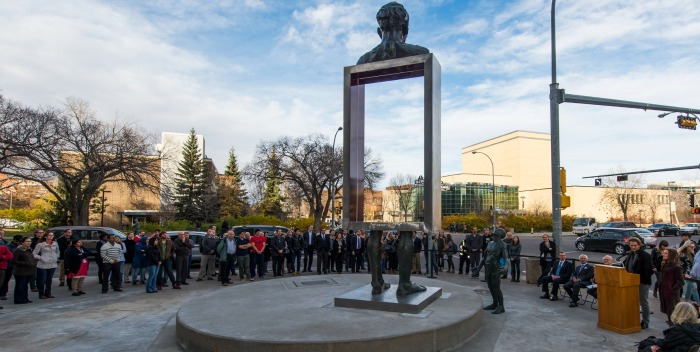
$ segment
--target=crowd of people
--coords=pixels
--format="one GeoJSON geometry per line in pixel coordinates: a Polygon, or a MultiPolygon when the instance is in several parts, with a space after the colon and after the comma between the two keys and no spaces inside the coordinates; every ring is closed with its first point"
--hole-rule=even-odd
{"type": "MultiPolygon", "coordinates": [[[[178,289],[190,284],[192,251],[195,245],[188,232],[180,232],[174,240],[164,231],[128,233],[124,240],[118,236],[102,234],[93,251],[84,247],[82,241],[73,235],[70,229],[57,234],[36,228],[33,237],[15,236],[12,242],[0,246],[0,300],[6,300],[10,278],[15,277],[14,304],[31,303],[30,292],[37,293],[39,299],[54,299],[52,281],[58,272],[59,287],[67,286],[73,296],[84,295],[83,283],[89,272],[95,271],[102,293],[123,291],[123,284],[144,285],[147,293],[156,293],[167,287],[178,289]]],[[[233,284],[233,279],[237,274],[240,281],[254,281],[268,275],[268,263],[272,261],[271,272],[273,277],[315,272],[319,275],[348,272],[359,273],[368,270],[367,231],[323,231],[317,234],[310,225],[306,231],[292,228],[286,234],[280,229],[272,234],[260,231],[234,233],[226,229],[219,238],[215,226],[211,226],[200,243],[201,261],[195,280],[218,280],[224,287],[233,284]]],[[[452,273],[457,269],[453,256],[459,256],[459,274],[472,272],[472,277],[478,277],[476,270],[481,255],[490,240],[490,230],[473,227],[473,233],[457,245],[450,234],[442,231],[428,239],[428,233],[412,233],[414,248],[412,274],[438,275],[444,271],[452,273]]],[[[381,273],[397,274],[398,269],[398,232],[385,230],[381,235],[381,273]]],[[[510,255],[512,281],[519,282],[521,245],[518,237],[508,233],[506,241],[510,255]]]]}
{"type": "MultiPolygon", "coordinates": [[[[72,236],[71,229],[57,235],[37,228],[32,238],[16,236],[12,242],[0,247],[0,300],[6,299],[9,279],[15,277],[14,302],[18,304],[31,303],[29,292],[37,292],[39,300],[53,298],[52,278],[58,270],[59,286],[67,286],[74,296],[84,295],[83,284],[89,270],[96,270],[102,293],[107,293],[110,287],[115,291],[122,291],[122,284],[145,285],[146,292],[155,293],[167,286],[177,290],[189,284],[191,260],[194,243],[187,232],[180,232],[173,241],[165,231],[129,233],[123,242],[119,236],[103,235],[97,243],[95,254],[82,246],[82,241],[72,236]]],[[[233,284],[232,278],[238,275],[240,282],[264,278],[268,273],[268,262],[272,260],[271,273],[274,277],[314,272],[319,275],[367,270],[367,231],[332,231],[315,233],[310,225],[307,230],[291,229],[285,233],[280,229],[271,235],[260,231],[235,233],[228,229],[219,238],[213,225],[200,243],[201,263],[196,280],[219,280],[224,287],[233,284]]],[[[640,300],[642,315],[642,328],[647,328],[649,323],[648,293],[654,276],[653,297],[659,298],[662,311],[670,322],[673,309],[683,299],[698,302],[698,283],[700,276],[700,263],[696,244],[685,235],[678,249],[670,248],[664,239],[650,254],[643,250],[641,241],[636,238],[629,239],[630,253],[622,263],[615,263],[610,255],[603,257],[604,264],[624,266],[630,272],[640,274],[640,300]]],[[[490,229],[474,228],[457,246],[451,235],[441,231],[429,239],[427,233],[413,234],[414,241],[413,274],[439,275],[441,271],[478,276],[477,268],[482,254],[490,241],[490,229]],[[459,257],[459,264],[454,263],[454,255],[459,257]]],[[[543,234],[539,249],[542,274],[538,281],[543,299],[558,300],[559,285],[568,293],[570,307],[579,306],[581,289],[596,297],[594,265],[589,265],[587,255],[578,256],[579,265],[575,267],[557,247],[548,234],[543,234]]],[[[399,234],[395,231],[383,231],[381,242],[381,273],[395,274],[398,269],[397,248],[399,234]]],[[[511,282],[520,282],[521,243],[519,237],[508,232],[505,239],[510,261],[511,282]]]]}

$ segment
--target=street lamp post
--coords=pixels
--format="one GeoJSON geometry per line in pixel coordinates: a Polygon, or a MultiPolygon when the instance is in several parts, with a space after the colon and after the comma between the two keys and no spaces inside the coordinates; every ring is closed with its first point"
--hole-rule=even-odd
{"type": "Polygon", "coordinates": [[[105,193],[111,193],[111,191],[107,191],[103,189],[102,188],[101,203],[101,222],[100,226],[104,226],[103,220],[104,220],[105,199],[105,193]]]}
{"type": "Polygon", "coordinates": [[[477,154],[477,153],[485,155],[489,160],[491,162],[492,170],[492,192],[493,200],[492,204],[493,218],[493,228],[495,231],[496,227],[496,217],[497,219],[496,210],[496,197],[495,176],[495,171],[493,162],[491,158],[486,154],[482,152],[478,151],[472,151],[472,154],[477,154]]]}
{"type": "MultiPolygon", "coordinates": [[[[331,193],[332,191],[331,199],[331,203],[332,209],[331,208],[332,215],[331,229],[335,229],[336,225],[335,224],[335,195],[336,191],[335,184],[336,184],[335,179],[331,184],[331,193]]],[[[338,127],[338,128],[334,136],[332,149],[333,157],[334,159],[335,155],[335,144],[337,135],[342,129],[343,131],[343,127],[338,127]]]]}
{"type": "Polygon", "coordinates": [[[13,206],[13,193],[16,193],[16,191],[10,190],[10,198],[9,209],[12,210],[13,206]]]}
{"type": "Polygon", "coordinates": [[[670,181],[667,183],[669,198],[669,221],[672,225],[673,223],[672,213],[671,200],[671,184],[675,184],[675,181],[670,181]]]}

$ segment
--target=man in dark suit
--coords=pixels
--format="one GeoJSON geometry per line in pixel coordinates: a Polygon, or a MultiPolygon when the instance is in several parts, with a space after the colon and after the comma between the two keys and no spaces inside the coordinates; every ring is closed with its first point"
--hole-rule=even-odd
{"type": "Polygon", "coordinates": [[[571,299],[570,307],[577,307],[580,296],[579,295],[580,289],[590,285],[594,276],[594,267],[587,264],[588,257],[582,253],[579,257],[580,265],[575,269],[571,279],[567,283],[563,285],[564,290],[566,291],[571,299]]]}
{"type": "Polygon", "coordinates": [[[366,244],[363,238],[359,234],[355,234],[351,233],[348,237],[349,251],[350,258],[349,262],[350,268],[353,273],[360,271],[362,257],[363,257],[366,244]]]}
{"type": "Polygon", "coordinates": [[[651,255],[642,249],[642,241],[635,237],[631,237],[628,241],[631,253],[623,261],[624,266],[629,273],[640,274],[639,296],[642,313],[642,317],[641,328],[644,329],[648,328],[649,322],[649,316],[650,312],[649,307],[648,293],[651,285],[651,277],[653,273],[653,267],[651,255]]]}
{"type": "Polygon", "coordinates": [[[303,240],[304,262],[304,267],[303,272],[312,272],[312,267],[314,252],[315,247],[314,246],[315,235],[313,232],[313,226],[309,226],[307,232],[303,234],[304,239],[303,240]]]}
{"type": "Polygon", "coordinates": [[[569,281],[574,269],[573,264],[566,260],[566,252],[559,252],[559,261],[553,263],[549,275],[541,277],[538,283],[542,285],[542,290],[544,293],[540,298],[554,301],[558,300],[558,289],[560,284],[564,284],[569,281]],[[550,296],[549,285],[550,281],[552,284],[551,294],[550,296]]]}
{"type": "Polygon", "coordinates": [[[412,235],[413,239],[414,246],[413,253],[414,251],[412,270],[412,274],[421,274],[421,266],[420,259],[422,248],[422,240],[417,235],[414,231],[412,235]]]}
{"type": "Polygon", "coordinates": [[[316,236],[314,246],[316,250],[317,256],[317,274],[319,275],[328,273],[328,262],[329,254],[331,247],[331,238],[334,234],[334,231],[331,230],[330,235],[328,235],[322,230],[319,235],[316,236]]]}

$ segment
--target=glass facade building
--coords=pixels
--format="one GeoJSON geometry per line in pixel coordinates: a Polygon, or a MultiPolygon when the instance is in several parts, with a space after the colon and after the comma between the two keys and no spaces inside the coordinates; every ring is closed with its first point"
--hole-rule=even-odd
{"type": "MultiPolygon", "coordinates": [[[[491,184],[481,183],[456,183],[442,185],[442,216],[450,215],[487,212],[491,211],[493,204],[493,188],[491,184]]],[[[519,209],[518,194],[518,187],[512,186],[496,185],[496,211],[510,211],[519,209]]],[[[415,209],[414,219],[421,222],[423,218],[423,186],[418,186],[413,189],[411,197],[414,204],[413,209],[415,209]]]]}

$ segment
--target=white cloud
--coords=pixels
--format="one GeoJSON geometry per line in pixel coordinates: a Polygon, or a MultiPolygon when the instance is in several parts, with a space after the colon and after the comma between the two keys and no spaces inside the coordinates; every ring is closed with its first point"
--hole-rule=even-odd
{"type": "MultiPolygon", "coordinates": [[[[222,168],[233,145],[243,166],[249,161],[258,141],[284,135],[296,136],[318,132],[331,136],[342,122],[342,69],[377,44],[375,13],[382,3],[359,1],[295,3],[253,1],[171,1],[106,3],[95,0],[80,3],[56,2],[0,2],[0,93],[30,105],[59,105],[68,95],[87,99],[104,119],[119,113],[137,120],[145,129],[158,133],[162,131],[187,132],[192,126],[206,138],[207,154],[222,168]]],[[[549,0],[511,1],[464,12],[472,17],[451,12],[463,2],[421,2],[416,0],[404,3],[411,14],[411,42],[431,48],[442,65],[442,173],[460,171],[461,147],[516,130],[549,131],[549,0]]],[[[557,9],[559,83],[569,93],[699,108],[693,84],[699,80],[697,52],[700,24],[684,19],[700,17],[700,3],[693,0],[641,1],[586,0],[560,2],[557,9]]],[[[571,183],[585,183],[579,178],[621,164],[630,168],[654,168],[693,164],[687,151],[695,149],[696,132],[676,129],[671,117],[657,119],[657,112],[565,104],[561,108],[562,165],[567,166],[571,183]]],[[[383,156],[388,172],[422,173],[422,115],[422,86],[417,79],[368,88],[368,113],[376,118],[369,121],[368,144],[383,156]]]]}

